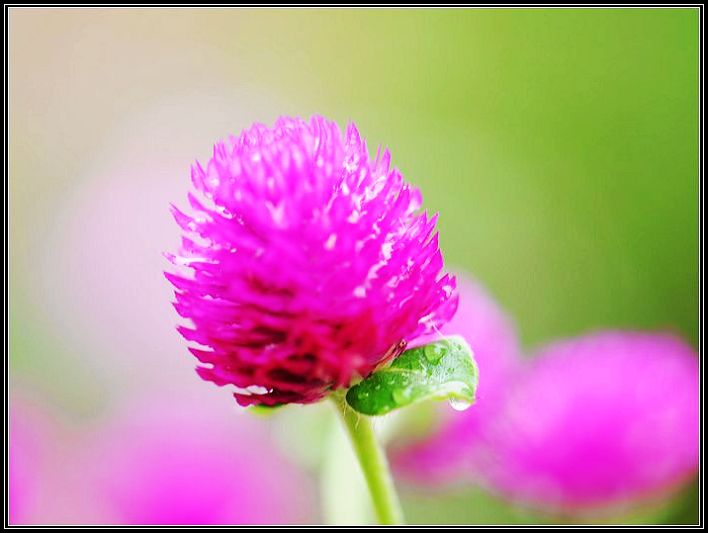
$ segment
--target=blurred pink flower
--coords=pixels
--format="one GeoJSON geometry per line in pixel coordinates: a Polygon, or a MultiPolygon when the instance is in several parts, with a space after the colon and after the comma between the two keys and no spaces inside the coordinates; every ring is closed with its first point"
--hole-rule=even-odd
{"type": "Polygon", "coordinates": [[[171,409],[166,406],[150,406],[146,410],[126,413],[98,432],[98,439],[92,448],[91,463],[96,472],[93,479],[94,492],[104,507],[105,523],[160,525],[260,524],[288,524],[313,522],[314,518],[314,488],[310,479],[275,448],[264,421],[232,412],[230,417],[212,416],[205,410],[178,405],[171,409]]]}
{"type": "Polygon", "coordinates": [[[8,472],[8,503],[9,525],[27,524],[37,497],[38,473],[41,469],[42,428],[44,424],[39,422],[38,417],[20,400],[13,398],[9,415],[8,472]]]}
{"type": "MultiPolygon", "coordinates": [[[[512,499],[544,508],[569,510],[627,502],[672,491],[695,474],[698,462],[699,423],[698,408],[699,401],[698,362],[694,349],[670,334],[609,331],[551,344],[530,360],[504,364],[517,370],[499,373],[494,362],[488,368],[499,394],[491,409],[482,402],[464,413],[448,416],[441,430],[427,440],[409,445],[397,452],[395,462],[403,473],[422,480],[474,480],[512,499]]],[[[479,313],[498,317],[498,311],[461,283],[460,306],[479,305],[479,313]]],[[[470,323],[460,331],[473,346],[497,346],[474,323],[474,313],[470,313],[470,323]]],[[[480,386],[485,383],[485,351],[479,348],[480,386]]],[[[498,335],[499,342],[510,343],[507,330],[498,335]]],[[[506,357],[516,357],[515,344],[511,343],[506,357]]]]}
{"type": "Polygon", "coordinates": [[[204,170],[198,163],[193,167],[192,181],[201,198],[189,193],[189,201],[196,214],[190,217],[173,207],[173,215],[184,232],[179,256],[168,255],[176,268],[185,267],[184,272],[165,274],[176,288],[176,310],[194,326],[178,328],[185,338],[206,347],[190,349],[202,364],[197,370],[206,381],[238,387],[235,396],[240,404],[310,403],[321,399],[332,388],[346,387],[356,375],[365,376],[401,351],[404,345],[447,321],[456,309],[455,278],[441,274],[443,262],[435,229],[437,215],[418,214],[422,200],[420,192],[405,182],[399,170],[390,168],[390,153],[385,149],[372,161],[355,125],[349,124],[344,137],[335,123],[316,116],[308,122],[295,118],[280,118],[272,129],[259,123],[214,148],[214,155],[204,170]]]}
{"type": "Polygon", "coordinates": [[[569,508],[587,507],[651,496],[675,488],[695,474],[698,465],[699,413],[698,359],[693,349],[681,340],[669,334],[610,331],[555,343],[545,348],[531,361],[525,374],[513,387],[503,414],[491,427],[490,460],[484,473],[490,485],[509,496],[540,505],[569,508]]]}
{"type": "Polygon", "coordinates": [[[268,421],[239,411],[216,396],[205,395],[188,389],[180,389],[180,398],[169,398],[169,390],[155,389],[147,396],[134,396],[130,403],[102,420],[84,421],[59,418],[46,405],[31,403],[15,396],[11,400],[9,463],[9,522],[15,525],[160,524],[173,525],[312,523],[315,519],[315,487],[310,477],[287,458],[275,444],[268,421]]]}

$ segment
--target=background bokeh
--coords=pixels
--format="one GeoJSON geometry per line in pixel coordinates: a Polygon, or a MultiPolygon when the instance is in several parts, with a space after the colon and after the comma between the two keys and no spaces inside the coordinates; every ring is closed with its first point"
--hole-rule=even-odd
{"type": "MultiPolygon", "coordinates": [[[[525,347],[603,327],[671,330],[698,346],[698,9],[473,9],[457,10],[9,9],[10,407],[34,445],[22,446],[32,470],[19,472],[17,518],[45,523],[118,521],[109,490],[104,495],[89,472],[111,458],[98,459],[101,438],[131,411],[135,417],[158,404],[183,433],[199,418],[233,424],[240,441],[250,439],[255,427],[273,447],[273,460],[288,462],[288,480],[304,488],[295,513],[278,504],[272,521],[346,521],[359,512],[357,487],[340,487],[348,503],[320,499],[316,484],[340,484],[347,467],[346,445],[332,432],[327,408],[297,409],[263,420],[240,411],[226,392],[200,381],[193,372],[194,361],[177,335],[162,251],[176,247],[179,233],[166,208],[171,201],[184,205],[192,160],[209,158],[212,143],[257,121],[272,123],[277,116],[323,114],[343,124],[354,119],[371,147],[386,143],[403,174],[422,189],[428,209],[440,212],[441,243],[448,265],[473,273],[515,318],[525,347]]],[[[424,522],[496,523],[559,520],[527,513],[470,487],[427,494],[403,490],[411,520],[424,522]]],[[[667,509],[638,510],[617,520],[695,522],[697,493],[691,488],[667,509]]]]}

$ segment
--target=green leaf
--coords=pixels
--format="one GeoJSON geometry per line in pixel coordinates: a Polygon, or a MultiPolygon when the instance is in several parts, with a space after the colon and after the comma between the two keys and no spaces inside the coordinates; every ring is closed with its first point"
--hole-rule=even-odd
{"type": "Polygon", "coordinates": [[[248,407],[248,410],[255,415],[262,416],[269,416],[281,408],[285,406],[285,404],[277,404],[269,406],[267,405],[256,404],[248,407]]]}
{"type": "Polygon", "coordinates": [[[348,390],[346,397],[347,403],[357,412],[372,416],[383,415],[393,410],[425,400],[449,400],[453,407],[460,409],[466,408],[474,402],[478,379],[478,371],[471,348],[463,338],[454,336],[405,351],[388,366],[377,371],[361,382],[348,390]]]}

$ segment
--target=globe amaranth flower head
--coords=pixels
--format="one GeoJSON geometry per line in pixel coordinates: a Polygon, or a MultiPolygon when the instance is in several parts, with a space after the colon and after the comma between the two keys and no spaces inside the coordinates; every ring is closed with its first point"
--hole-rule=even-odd
{"type": "Polygon", "coordinates": [[[437,217],[420,212],[422,198],[420,192],[405,182],[400,172],[390,166],[390,151],[380,149],[372,160],[356,127],[351,123],[343,136],[336,123],[315,115],[309,122],[296,118],[279,118],[272,129],[258,123],[229,140],[217,143],[206,168],[196,163],[192,170],[192,181],[197,193],[187,195],[194,214],[190,216],[173,206],[173,215],[184,232],[178,256],[167,254],[176,270],[165,274],[176,289],[176,310],[193,325],[178,328],[185,338],[202,346],[189,349],[203,364],[196,369],[203,380],[236,387],[235,397],[241,405],[315,402],[334,389],[349,386],[353,379],[366,376],[402,351],[406,343],[439,327],[454,314],[457,303],[454,277],[442,273],[443,261],[435,228],[437,217]]]}

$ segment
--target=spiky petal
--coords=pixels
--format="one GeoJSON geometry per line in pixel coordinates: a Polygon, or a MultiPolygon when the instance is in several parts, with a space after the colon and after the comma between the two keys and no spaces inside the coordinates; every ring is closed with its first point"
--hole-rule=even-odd
{"type": "Polygon", "coordinates": [[[173,207],[173,215],[185,234],[179,254],[167,256],[180,271],[165,273],[176,289],[176,310],[193,325],[179,329],[185,338],[202,346],[190,349],[203,365],[197,368],[204,380],[237,387],[236,398],[242,404],[314,403],[334,388],[347,387],[356,376],[364,376],[401,351],[404,344],[430,332],[451,318],[457,306],[454,277],[442,274],[443,262],[435,226],[437,217],[421,213],[421,192],[407,184],[398,170],[391,167],[389,150],[380,151],[373,160],[353,123],[343,136],[335,123],[316,116],[308,122],[295,118],[280,118],[272,129],[257,123],[234,138],[218,143],[207,166],[194,165],[191,178],[197,194],[188,194],[193,216],[173,207]]]}

